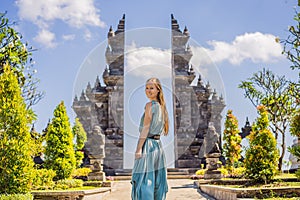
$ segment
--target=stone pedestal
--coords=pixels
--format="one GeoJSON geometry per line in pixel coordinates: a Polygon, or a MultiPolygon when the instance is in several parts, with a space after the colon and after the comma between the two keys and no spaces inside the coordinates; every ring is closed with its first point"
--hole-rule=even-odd
{"type": "Polygon", "coordinates": [[[90,180],[94,181],[95,180],[100,181],[104,181],[106,180],[105,173],[101,171],[93,171],[89,173],[88,176],[88,181],[92,181],[90,180]]]}
{"type": "Polygon", "coordinates": [[[103,171],[103,165],[102,167],[103,161],[103,156],[102,158],[98,158],[90,157],[90,164],[92,164],[88,167],[93,171],[89,173],[87,177],[89,181],[90,180],[105,181],[105,179],[106,181],[105,174],[103,171]]]}
{"type": "Polygon", "coordinates": [[[219,160],[219,159],[221,155],[220,153],[214,153],[210,154],[207,154],[206,156],[207,170],[204,175],[204,179],[221,179],[222,177],[221,171],[218,170],[219,160]]]}

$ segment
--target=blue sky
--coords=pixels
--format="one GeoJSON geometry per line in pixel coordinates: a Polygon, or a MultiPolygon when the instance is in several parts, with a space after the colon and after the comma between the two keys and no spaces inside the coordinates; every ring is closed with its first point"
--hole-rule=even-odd
{"type": "MultiPolygon", "coordinates": [[[[293,17],[297,0],[256,0],[240,1],[236,0],[224,1],[211,0],[207,1],[187,1],[155,0],[151,1],[137,0],[125,1],[81,0],[46,0],[42,1],[34,0],[1,0],[0,12],[8,11],[7,16],[12,21],[17,22],[16,29],[22,33],[24,40],[38,50],[33,53],[37,75],[41,82],[39,88],[47,94],[34,108],[38,116],[38,120],[35,125],[38,131],[44,129],[48,121],[53,115],[53,110],[62,99],[65,103],[72,123],[76,117],[71,107],[75,94],[80,95],[80,91],[85,88],[88,80],[93,85],[97,75],[101,77],[105,64],[103,51],[106,47],[106,37],[110,24],[115,30],[119,19],[126,13],[126,48],[129,52],[126,57],[127,69],[127,85],[125,97],[125,112],[129,113],[130,121],[124,123],[129,132],[135,132],[138,121],[147,100],[143,94],[143,82],[151,75],[160,77],[163,81],[167,91],[170,83],[168,68],[170,41],[170,14],[173,13],[179,24],[181,29],[187,26],[191,36],[190,42],[194,52],[192,60],[196,66],[196,72],[202,74],[205,83],[209,80],[212,86],[225,97],[226,107],[223,113],[223,119],[227,110],[231,109],[238,118],[241,128],[244,124],[247,115],[252,124],[256,117],[256,111],[249,101],[243,97],[243,91],[237,88],[238,84],[265,66],[279,75],[285,75],[294,80],[297,74],[289,69],[289,63],[281,54],[282,47],[278,44],[273,42],[275,37],[286,38],[288,34],[288,26],[294,24],[293,17]],[[163,71],[157,74],[158,69],[163,71]],[[131,102],[134,95],[134,103],[131,102]]],[[[171,147],[172,135],[163,142],[171,147]]],[[[292,138],[288,137],[287,146],[291,145],[292,138]]]]}

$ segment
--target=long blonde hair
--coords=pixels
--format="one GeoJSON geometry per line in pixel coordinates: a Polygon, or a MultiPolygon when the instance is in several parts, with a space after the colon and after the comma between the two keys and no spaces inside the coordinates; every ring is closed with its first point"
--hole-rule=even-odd
{"type": "Polygon", "coordinates": [[[169,122],[168,113],[166,107],[166,105],[162,88],[162,86],[158,78],[149,78],[146,83],[150,82],[154,83],[154,84],[159,91],[158,94],[157,98],[159,103],[160,103],[162,110],[163,117],[164,121],[164,135],[167,135],[169,130],[169,122]]]}

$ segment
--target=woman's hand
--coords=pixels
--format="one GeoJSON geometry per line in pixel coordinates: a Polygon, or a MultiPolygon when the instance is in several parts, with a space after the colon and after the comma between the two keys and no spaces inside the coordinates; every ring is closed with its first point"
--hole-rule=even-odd
{"type": "Polygon", "coordinates": [[[136,151],[135,154],[135,159],[140,159],[142,156],[142,152],[140,151],[136,151]]]}

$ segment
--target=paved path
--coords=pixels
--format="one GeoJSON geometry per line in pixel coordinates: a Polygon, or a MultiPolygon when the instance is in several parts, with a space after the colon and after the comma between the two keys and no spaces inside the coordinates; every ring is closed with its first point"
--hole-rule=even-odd
{"type": "MultiPolygon", "coordinates": [[[[207,195],[201,194],[200,194],[196,187],[194,185],[194,180],[184,179],[170,179],[168,180],[169,190],[167,194],[167,200],[207,200],[211,199],[205,196],[207,195]]],[[[131,185],[129,180],[125,181],[118,181],[114,182],[112,188],[112,192],[104,197],[104,200],[129,200],[132,198],[130,197],[131,191],[131,185]]]]}

